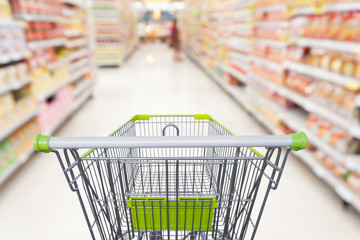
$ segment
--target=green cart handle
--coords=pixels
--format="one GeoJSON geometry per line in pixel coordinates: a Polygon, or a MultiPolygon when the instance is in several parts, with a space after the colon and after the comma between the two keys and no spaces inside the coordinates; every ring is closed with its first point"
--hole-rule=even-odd
{"type": "Polygon", "coordinates": [[[292,142],[291,149],[295,151],[297,151],[302,150],[306,148],[308,144],[308,140],[307,135],[303,132],[299,132],[301,133],[290,134],[291,138],[292,138],[292,142]]]}
{"type": "Polygon", "coordinates": [[[52,149],[78,149],[101,148],[175,148],[208,147],[286,147],[291,147],[292,150],[297,151],[306,148],[308,141],[306,134],[302,132],[301,133],[286,135],[273,135],[251,136],[175,136],[139,137],[115,137],[111,136],[107,137],[56,137],[44,136],[39,134],[35,136],[33,144],[36,151],[45,152],[47,153],[52,151],[52,149]]]}

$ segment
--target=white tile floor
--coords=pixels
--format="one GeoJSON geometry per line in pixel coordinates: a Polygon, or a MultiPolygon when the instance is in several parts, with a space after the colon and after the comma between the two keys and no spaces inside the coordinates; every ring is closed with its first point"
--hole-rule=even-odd
{"type": "MultiPolygon", "coordinates": [[[[200,70],[189,61],[178,63],[172,62],[172,54],[165,45],[152,44],[141,47],[129,61],[119,69],[107,69],[101,70],[94,97],[57,132],[56,136],[105,136],[135,114],[142,113],[150,114],[155,113],[208,113],[238,134],[267,134],[265,130],[249,116],[230,98],[200,70]]],[[[9,240],[32,239],[36,240],[77,239],[90,239],[76,195],[70,191],[53,154],[37,154],[0,189],[0,239],[9,240]]],[[[285,239],[302,240],[306,239],[351,240],[360,239],[360,215],[351,209],[343,210],[342,202],[333,191],[298,160],[291,156],[287,165],[278,190],[271,193],[256,239],[285,239]]]]}

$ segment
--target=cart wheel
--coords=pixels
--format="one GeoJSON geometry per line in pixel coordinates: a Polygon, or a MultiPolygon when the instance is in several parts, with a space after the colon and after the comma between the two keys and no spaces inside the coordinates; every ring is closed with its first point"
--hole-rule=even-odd
{"type": "Polygon", "coordinates": [[[190,240],[195,240],[197,237],[198,232],[194,232],[190,233],[190,240]]]}

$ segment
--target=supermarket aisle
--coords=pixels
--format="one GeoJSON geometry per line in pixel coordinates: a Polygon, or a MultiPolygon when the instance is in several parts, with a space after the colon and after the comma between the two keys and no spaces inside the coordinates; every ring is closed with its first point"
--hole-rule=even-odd
{"type": "MultiPolygon", "coordinates": [[[[107,69],[101,70],[94,98],[90,101],[55,134],[59,136],[84,136],[105,135],[115,129],[135,114],[144,113],[148,114],[155,113],[208,113],[238,134],[263,134],[268,133],[250,117],[244,111],[201,71],[189,61],[178,63],[172,62],[172,53],[166,45],[150,44],[141,47],[124,67],[117,69],[107,69]]],[[[36,154],[0,191],[0,239],[26,239],[47,240],[66,239],[90,239],[76,196],[68,188],[54,155],[36,154]]],[[[345,239],[360,239],[360,216],[351,209],[344,211],[341,207],[341,201],[328,187],[320,181],[298,160],[291,156],[282,179],[279,189],[271,194],[258,234],[257,239],[326,239],[330,240],[345,239]]]]}

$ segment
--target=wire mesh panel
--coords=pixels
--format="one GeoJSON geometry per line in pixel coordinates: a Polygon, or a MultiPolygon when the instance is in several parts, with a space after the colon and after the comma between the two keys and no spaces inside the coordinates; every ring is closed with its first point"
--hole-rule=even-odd
{"type": "MultiPolygon", "coordinates": [[[[71,189],[77,193],[89,228],[93,239],[153,239],[253,239],[270,189],[275,189],[279,181],[289,150],[282,156],[282,148],[268,148],[263,156],[250,147],[214,147],[152,148],[96,148],[81,157],[76,149],[67,149],[61,154],[55,150],[71,189]],[[259,195],[260,186],[264,186],[259,195]]],[[[118,137],[127,136],[202,136],[231,135],[232,133],[212,119],[190,116],[152,116],[145,119],[132,119],[111,135],[118,137]]]]}

